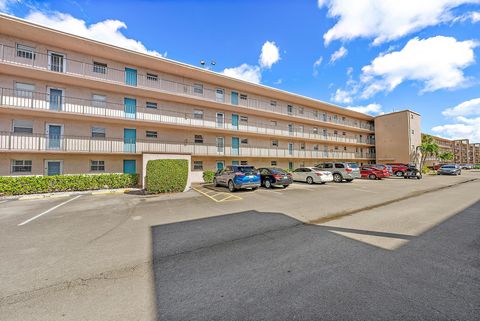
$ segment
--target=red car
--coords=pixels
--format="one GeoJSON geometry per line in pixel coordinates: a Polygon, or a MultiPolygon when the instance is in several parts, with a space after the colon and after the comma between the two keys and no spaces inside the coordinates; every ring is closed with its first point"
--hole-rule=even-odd
{"type": "Polygon", "coordinates": [[[361,167],[360,172],[362,178],[375,179],[380,179],[385,178],[390,176],[390,174],[386,168],[382,169],[378,168],[378,167],[365,165],[361,167]]]}
{"type": "Polygon", "coordinates": [[[408,169],[408,165],[407,164],[395,163],[391,163],[386,165],[390,165],[392,167],[392,171],[394,175],[398,177],[402,177],[407,170],[408,169]]]}

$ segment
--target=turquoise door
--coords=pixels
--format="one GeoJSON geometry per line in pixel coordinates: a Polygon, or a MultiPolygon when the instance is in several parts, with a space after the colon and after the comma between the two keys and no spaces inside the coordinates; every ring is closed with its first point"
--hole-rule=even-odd
{"type": "Polygon", "coordinates": [[[136,151],[136,129],[131,129],[125,128],[124,131],[124,151],[130,153],[135,153],[136,151]]]}
{"type": "Polygon", "coordinates": [[[232,165],[239,165],[239,161],[237,160],[233,160],[232,163],[232,165]]]}
{"type": "Polygon", "coordinates": [[[239,138],[237,137],[232,137],[232,155],[239,155],[239,138]]]}
{"type": "Polygon", "coordinates": [[[126,174],[136,174],[136,160],[124,160],[123,163],[123,173],[126,174]]]}
{"type": "Polygon", "coordinates": [[[49,92],[50,96],[50,110],[61,111],[62,109],[62,100],[63,92],[62,90],[50,88],[49,92]]]}
{"type": "Polygon", "coordinates": [[[61,133],[62,127],[59,125],[48,125],[48,148],[51,149],[60,149],[61,145],[61,133]]]}
{"type": "Polygon", "coordinates": [[[238,92],[231,92],[231,104],[234,105],[238,105],[238,92]]]}
{"type": "Polygon", "coordinates": [[[223,161],[218,161],[216,164],[217,170],[222,170],[224,166],[224,165],[223,161]]]}
{"type": "Polygon", "coordinates": [[[124,109],[125,117],[135,119],[136,117],[136,99],[128,98],[124,98],[124,109]]]}
{"type": "Polygon", "coordinates": [[[237,129],[238,131],[239,127],[239,116],[236,114],[232,114],[232,125],[233,129],[237,129]]]}
{"type": "Polygon", "coordinates": [[[47,161],[47,175],[49,176],[60,175],[61,173],[61,162],[59,161],[47,161]]]}
{"type": "Polygon", "coordinates": [[[137,69],[125,68],[125,82],[127,85],[136,86],[137,86],[137,69]]]}

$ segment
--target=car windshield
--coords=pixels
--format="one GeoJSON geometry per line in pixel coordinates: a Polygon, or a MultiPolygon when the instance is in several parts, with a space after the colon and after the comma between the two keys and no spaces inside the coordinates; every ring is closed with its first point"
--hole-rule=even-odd
{"type": "Polygon", "coordinates": [[[283,170],[278,168],[272,168],[270,169],[269,169],[272,174],[285,174],[287,173],[283,170]]]}
{"type": "Polygon", "coordinates": [[[358,164],[356,163],[348,163],[348,167],[351,168],[359,168],[358,164]]]}
{"type": "Polygon", "coordinates": [[[455,168],[455,165],[445,165],[440,168],[455,168]]]}
{"type": "Polygon", "coordinates": [[[244,173],[255,173],[256,171],[254,167],[252,166],[240,166],[242,167],[237,167],[236,170],[237,171],[244,173]]]}

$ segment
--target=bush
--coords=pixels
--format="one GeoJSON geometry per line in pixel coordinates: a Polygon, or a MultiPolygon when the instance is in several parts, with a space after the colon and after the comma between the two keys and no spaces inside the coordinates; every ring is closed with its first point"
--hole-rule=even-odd
{"type": "Polygon", "coordinates": [[[148,161],[146,169],[146,189],[148,193],[182,192],[185,190],[189,174],[188,161],[180,159],[161,159],[159,160],[154,160],[148,161]]]}
{"type": "Polygon", "coordinates": [[[203,179],[205,183],[212,183],[215,175],[215,171],[207,170],[203,172],[203,179]]]}
{"type": "Polygon", "coordinates": [[[26,176],[10,177],[0,176],[0,194],[11,195],[16,195],[42,193],[92,190],[106,188],[124,188],[137,186],[138,182],[138,174],[108,174],[88,175],[84,174],[82,175],[68,175],[46,176],[26,176]]]}

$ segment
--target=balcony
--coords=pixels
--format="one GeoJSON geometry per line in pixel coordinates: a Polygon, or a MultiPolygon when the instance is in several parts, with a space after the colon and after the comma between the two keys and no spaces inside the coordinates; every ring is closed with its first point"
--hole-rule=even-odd
{"type": "Polygon", "coordinates": [[[333,151],[299,150],[250,146],[235,148],[228,146],[209,144],[196,144],[188,141],[178,142],[166,142],[153,139],[133,140],[107,137],[103,138],[95,137],[56,135],[0,132],[0,151],[32,152],[48,152],[55,153],[59,152],[76,153],[105,153],[128,154],[157,153],[191,154],[195,156],[214,156],[245,157],[292,158],[337,159],[347,159],[351,160],[362,159],[374,159],[376,154],[370,153],[340,152],[333,151]]]}
{"type": "Polygon", "coordinates": [[[184,113],[173,110],[149,108],[136,105],[130,106],[104,101],[97,101],[57,95],[58,96],[37,92],[21,91],[8,88],[0,88],[0,105],[22,109],[40,110],[54,112],[60,112],[78,115],[133,120],[188,127],[209,129],[226,130],[241,133],[258,134],[263,135],[313,140],[325,142],[333,142],[353,144],[375,144],[374,139],[349,137],[327,133],[303,131],[296,129],[289,130],[273,126],[269,123],[248,121],[247,125],[238,119],[234,120],[224,115],[220,118],[211,118],[203,116],[199,119],[195,118],[193,113],[184,113]]]}
{"type": "Polygon", "coordinates": [[[157,75],[137,73],[137,70],[126,68],[122,70],[70,59],[64,56],[52,53],[47,54],[36,52],[17,51],[16,48],[0,44],[0,52],[1,62],[36,69],[68,74],[84,78],[106,81],[111,83],[131,86],[149,90],[185,96],[225,104],[282,115],[286,115],[301,119],[316,120],[321,124],[335,124],[357,129],[374,131],[373,125],[355,120],[342,119],[337,116],[332,116],[317,110],[294,108],[287,103],[279,102],[272,104],[272,100],[266,100],[247,98],[237,93],[226,93],[224,89],[200,87],[181,83],[164,78],[157,75]]]}

